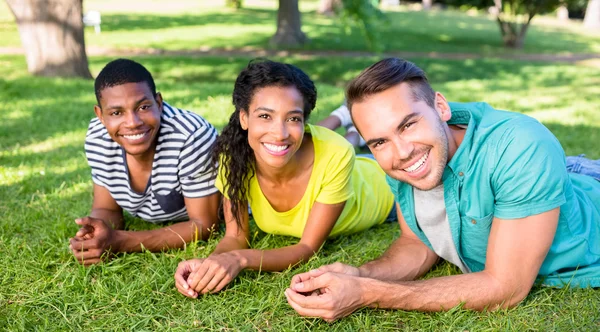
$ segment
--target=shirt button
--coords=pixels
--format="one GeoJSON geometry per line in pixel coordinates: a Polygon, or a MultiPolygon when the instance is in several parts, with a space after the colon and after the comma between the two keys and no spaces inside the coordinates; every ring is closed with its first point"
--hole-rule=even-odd
{"type": "Polygon", "coordinates": [[[472,219],[471,223],[474,224],[478,223],[475,221],[477,220],[472,219]]]}
{"type": "Polygon", "coordinates": [[[463,175],[464,177],[464,173],[463,172],[459,172],[458,175],[462,177],[463,175]]]}

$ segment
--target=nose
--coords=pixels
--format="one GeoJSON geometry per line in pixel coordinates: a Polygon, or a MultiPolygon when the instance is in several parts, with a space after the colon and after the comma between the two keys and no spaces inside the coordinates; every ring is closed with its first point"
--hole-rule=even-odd
{"type": "Polygon", "coordinates": [[[143,123],[140,118],[137,112],[133,111],[131,112],[127,112],[126,122],[126,126],[130,128],[134,128],[139,127],[143,123]]]}
{"type": "Polygon", "coordinates": [[[398,160],[407,160],[412,154],[414,150],[414,145],[410,142],[406,141],[401,138],[396,138],[393,142],[395,150],[396,158],[398,160]]]}
{"type": "Polygon", "coordinates": [[[275,139],[280,141],[288,138],[289,136],[289,131],[286,125],[288,123],[284,121],[274,121],[271,126],[271,130],[270,131],[272,135],[275,139]]]}

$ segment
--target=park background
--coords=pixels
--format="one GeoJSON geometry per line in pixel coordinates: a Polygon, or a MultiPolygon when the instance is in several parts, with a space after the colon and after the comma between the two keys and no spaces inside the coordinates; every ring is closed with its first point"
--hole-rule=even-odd
{"type": "MultiPolygon", "coordinates": [[[[349,317],[331,324],[315,319],[299,317],[287,304],[283,292],[293,275],[337,260],[356,265],[379,256],[399,233],[397,225],[389,223],[355,235],[330,240],[309,263],[280,273],[242,272],[226,291],[192,300],[179,295],[174,286],[173,273],[180,260],[208,256],[222,235],[190,244],[185,250],[122,255],[107,263],[89,268],[80,267],[68,249],[68,240],[78,229],[73,220],[90,212],[92,182],[82,146],[89,120],[94,116],[93,80],[74,77],[45,77],[29,73],[15,19],[5,1],[0,4],[0,330],[387,330],[600,330],[600,292],[589,289],[552,289],[535,286],[529,296],[515,309],[481,313],[464,310],[460,306],[443,313],[431,313],[362,309],[349,317]]],[[[497,21],[484,9],[443,6],[434,1],[432,9],[425,11],[419,2],[384,8],[365,24],[343,11],[337,14],[319,15],[319,0],[299,0],[302,27],[309,41],[299,46],[274,45],[272,38],[277,28],[277,0],[245,0],[237,10],[218,1],[184,0],[84,0],[83,11],[98,10],[102,15],[101,34],[85,26],[85,40],[89,73],[93,77],[111,60],[123,56],[139,61],[151,71],[166,101],[173,105],[196,112],[221,129],[232,111],[231,93],[236,76],[253,57],[262,56],[295,64],[307,72],[316,83],[320,97],[310,122],[317,122],[342,103],[345,84],[365,67],[386,56],[405,57],[426,70],[434,88],[454,102],[486,101],[495,107],[528,114],[544,123],[559,139],[568,155],[587,153],[589,158],[600,158],[600,29],[584,25],[580,19],[558,20],[554,11],[534,17],[521,48],[504,47],[497,21]]],[[[267,235],[252,226],[252,245],[256,248],[271,248],[295,243],[293,238],[267,235]]],[[[424,278],[460,273],[455,267],[443,262],[424,278]]],[[[128,228],[137,230],[155,227],[128,217],[128,228]]]]}

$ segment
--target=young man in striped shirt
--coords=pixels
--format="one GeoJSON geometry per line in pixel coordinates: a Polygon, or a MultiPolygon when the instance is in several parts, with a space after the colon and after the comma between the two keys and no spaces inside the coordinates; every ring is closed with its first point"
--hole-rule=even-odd
{"type": "Polygon", "coordinates": [[[217,135],[215,128],[199,115],[172,107],[162,100],[161,94],[157,92],[151,75],[141,64],[125,59],[118,59],[107,64],[95,80],[95,91],[98,104],[94,108],[97,117],[91,120],[85,140],[86,157],[91,168],[94,185],[94,196],[90,215],[76,220],[81,228],[70,241],[70,247],[78,262],[88,265],[103,261],[106,252],[138,252],[142,250],[159,251],[170,248],[180,248],[190,241],[207,238],[217,222],[220,197],[214,183],[216,175],[210,153],[217,135]],[[152,223],[161,223],[167,221],[181,221],[172,225],[148,231],[124,231],[123,210],[152,223]]]}

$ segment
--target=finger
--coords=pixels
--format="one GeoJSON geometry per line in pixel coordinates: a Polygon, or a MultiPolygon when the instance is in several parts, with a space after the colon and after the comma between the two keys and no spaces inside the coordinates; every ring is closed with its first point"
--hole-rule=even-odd
{"type": "Polygon", "coordinates": [[[321,295],[317,296],[308,296],[301,294],[297,292],[292,289],[287,288],[284,293],[289,302],[292,301],[298,305],[304,308],[319,309],[328,309],[327,304],[331,297],[330,295],[326,294],[321,295]]]}
{"type": "Polygon", "coordinates": [[[196,290],[194,291],[198,291],[201,289],[198,289],[198,284],[207,272],[207,268],[208,268],[205,264],[201,264],[196,270],[191,272],[190,276],[188,277],[187,282],[191,289],[196,290]]]}
{"type": "Polygon", "coordinates": [[[86,226],[94,228],[97,226],[101,226],[104,225],[103,221],[99,219],[87,216],[88,217],[79,218],[75,220],[75,223],[82,226],[86,226]]]}
{"type": "Polygon", "coordinates": [[[99,249],[99,242],[98,240],[93,238],[88,240],[87,240],[72,238],[70,241],[70,246],[72,249],[81,251],[84,250],[99,249]]]}
{"type": "Polygon", "coordinates": [[[76,259],[80,261],[90,260],[92,259],[101,258],[103,253],[102,250],[96,249],[91,249],[93,250],[82,251],[74,250],[72,251],[76,259]]]}
{"type": "Polygon", "coordinates": [[[216,286],[212,292],[212,293],[216,293],[220,291],[224,288],[230,283],[232,279],[227,276],[226,277],[222,279],[220,283],[216,286]]]}
{"type": "Polygon", "coordinates": [[[88,225],[85,225],[81,227],[75,235],[77,237],[84,237],[86,234],[93,233],[93,228],[88,225]]]}
{"type": "Polygon", "coordinates": [[[329,317],[331,313],[329,310],[322,309],[320,308],[316,308],[300,304],[293,298],[289,296],[291,294],[286,291],[286,298],[288,303],[296,312],[302,316],[307,317],[318,317],[320,318],[329,317]]]}
{"type": "Polygon", "coordinates": [[[292,284],[290,288],[298,292],[311,292],[318,289],[327,287],[331,278],[331,273],[327,272],[327,273],[309,279],[303,280],[298,283],[292,284]]]}
{"type": "Polygon", "coordinates": [[[181,262],[176,270],[174,275],[175,281],[183,286],[185,290],[189,290],[189,286],[187,282],[187,279],[190,273],[189,264],[188,266],[186,262],[181,262]]]}
{"type": "Polygon", "coordinates": [[[212,280],[216,278],[217,278],[219,282],[222,278],[218,270],[218,267],[209,267],[205,274],[202,277],[194,289],[198,292],[204,294],[210,291],[210,289],[206,289],[206,287],[212,280]]]}
{"type": "Polygon", "coordinates": [[[228,275],[224,272],[221,273],[217,272],[204,288],[201,292],[202,294],[218,292],[217,286],[221,284],[224,279],[227,279],[228,275]]]}
{"type": "Polygon", "coordinates": [[[187,290],[182,287],[176,283],[176,287],[179,292],[183,295],[190,298],[196,298],[198,297],[198,293],[190,289],[187,290]]]}

